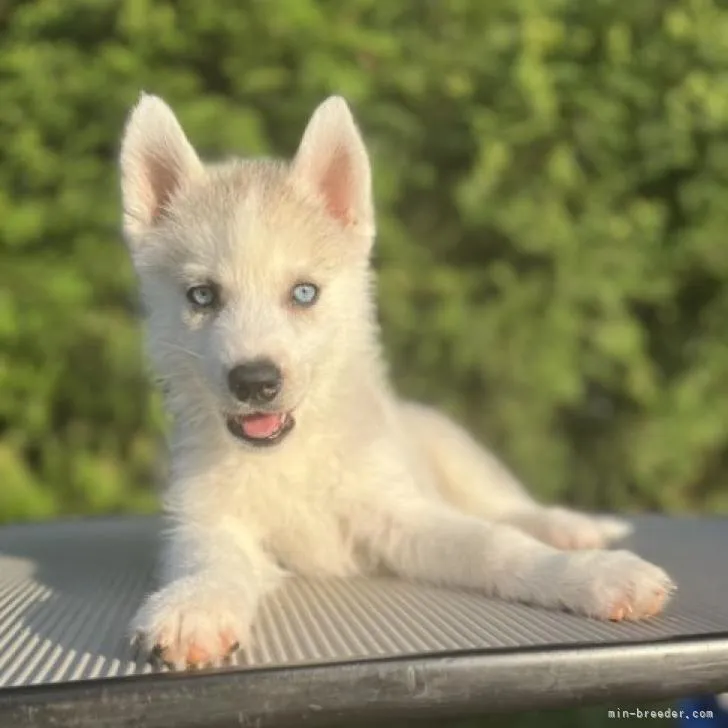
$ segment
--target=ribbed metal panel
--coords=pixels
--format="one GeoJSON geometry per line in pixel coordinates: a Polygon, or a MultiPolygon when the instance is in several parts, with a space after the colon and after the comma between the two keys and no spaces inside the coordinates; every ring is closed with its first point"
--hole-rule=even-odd
{"type": "MultiPolygon", "coordinates": [[[[569,615],[489,600],[476,594],[426,587],[395,580],[303,581],[291,578],[284,588],[265,601],[258,616],[252,649],[234,656],[232,664],[255,666],[326,662],[398,655],[537,646],[660,640],[684,636],[728,632],[728,520],[635,518],[636,535],[624,544],[665,567],[678,582],[679,592],[664,616],[642,623],[606,624],[569,615]]],[[[156,517],[68,521],[0,529],[0,687],[122,676],[151,671],[151,666],[135,660],[126,637],[127,626],[143,595],[152,588],[158,524],[156,517]]]]}

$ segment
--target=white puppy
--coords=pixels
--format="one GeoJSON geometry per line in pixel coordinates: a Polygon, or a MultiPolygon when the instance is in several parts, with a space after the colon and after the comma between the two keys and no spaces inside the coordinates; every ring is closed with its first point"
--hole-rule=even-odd
{"type": "Polygon", "coordinates": [[[479,590],[485,594],[605,619],[638,619],[660,612],[674,586],[664,571],[629,552],[598,550],[627,531],[621,521],[538,505],[494,458],[451,421],[429,408],[400,401],[390,389],[381,355],[369,262],[375,231],[368,154],[345,101],[331,97],[314,112],[293,161],[236,160],[216,165],[203,165],[169,107],[158,97],[143,95],[128,120],[121,152],[124,232],[146,304],[149,353],[156,373],[164,383],[171,420],[171,474],[163,505],[171,524],[163,555],[163,584],[142,606],[132,626],[147,646],[176,668],[215,660],[247,641],[260,597],[287,573],[340,577],[382,569],[408,579],[479,590]]]}

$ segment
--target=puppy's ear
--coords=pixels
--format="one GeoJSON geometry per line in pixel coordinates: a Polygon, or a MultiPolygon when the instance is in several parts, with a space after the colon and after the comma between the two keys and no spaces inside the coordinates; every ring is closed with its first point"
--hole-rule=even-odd
{"type": "Polygon", "coordinates": [[[130,114],[124,132],[121,146],[120,161],[124,232],[131,237],[139,236],[153,228],[163,214],[172,196],[186,183],[203,173],[203,165],[184,133],[175,115],[168,105],[159,97],[142,93],[138,102],[130,114]]]}
{"type": "Polygon", "coordinates": [[[372,200],[370,163],[366,149],[353,117],[346,102],[342,97],[332,96],[319,105],[309,121],[292,164],[294,178],[320,199],[330,215],[344,226],[364,235],[373,235],[375,226],[372,200]]]}

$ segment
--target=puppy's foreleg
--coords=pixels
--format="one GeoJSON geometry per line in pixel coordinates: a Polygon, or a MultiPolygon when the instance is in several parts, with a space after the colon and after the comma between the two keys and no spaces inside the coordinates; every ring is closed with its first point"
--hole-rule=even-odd
{"type": "Polygon", "coordinates": [[[443,585],[476,589],[493,596],[544,607],[558,608],[601,619],[638,619],[660,612],[674,585],[663,570],[626,551],[559,551],[506,524],[491,523],[461,514],[447,506],[414,497],[373,501],[360,510],[361,517],[352,524],[357,538],[391,570],[403,577],[443,585]]]}
{"type": "Polygon", "coordinates": [[[175,525],[169,532],[163,551],[163,586],[145,600],[132,622],[132,630],[141,647],[177,669],[200,664],[214,663],[248,642],[251,624],[261,595],[275,585],[279,573],[248,534],[243,525],[221,517],[216,523],[186,521],[175,525]]]}

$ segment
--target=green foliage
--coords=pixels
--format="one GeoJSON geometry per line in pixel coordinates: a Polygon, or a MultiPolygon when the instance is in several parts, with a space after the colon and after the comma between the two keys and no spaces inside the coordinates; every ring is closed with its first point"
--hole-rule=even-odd
{"type": "Polygon", "coordinates": [[[446,407],[488,441],[541,496],[591,507],[726,510],[728,463],[728,250],[724,232],[728,227],[728,9],[718,0],[509,0],[406,3],[297,0],[206,3],[164,0],[9,0],[0,12],[0,519],[39,518],[67,512],[101,512],[150,508],[161,417],[142,363],[130,268],[121,241],[116,151],[126,113],[143,87],[171,101],[193,141],[206,154],[291,154],[312,108],[332,91],[351,101],[373,153],[380,226],[378,257],[383,324],[394,375],[404,392],[446,407]]]}

